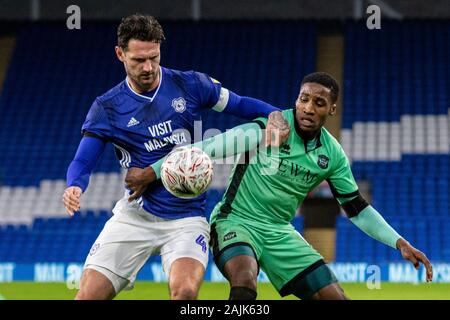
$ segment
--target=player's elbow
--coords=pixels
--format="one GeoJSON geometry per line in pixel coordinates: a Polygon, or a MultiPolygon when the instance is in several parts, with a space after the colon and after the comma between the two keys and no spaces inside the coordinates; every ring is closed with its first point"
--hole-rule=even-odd
{"type": "Polygon", "coordinates": [[[369,206],[369,204],[359,193],[358,196],[349,201],[342,204],[342,208],[343,208],[347,216],[350,218],[356,217],[362,211],[369,206]]]}

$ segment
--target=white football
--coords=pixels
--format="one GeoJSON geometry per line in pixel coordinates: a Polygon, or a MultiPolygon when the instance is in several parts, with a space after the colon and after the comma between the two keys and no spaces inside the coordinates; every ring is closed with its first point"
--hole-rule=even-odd
{"type": "Polygon", "coordinates": [[[199,148],[187,146],[183,146],[173,150],[166,158],[161,167],[161,179],[164,186],[170,193],[177,197],[187,199],[197,197],[207,190],[211,183],[213,175],[213,166],[212,161],[208,155],[199,148]]]}

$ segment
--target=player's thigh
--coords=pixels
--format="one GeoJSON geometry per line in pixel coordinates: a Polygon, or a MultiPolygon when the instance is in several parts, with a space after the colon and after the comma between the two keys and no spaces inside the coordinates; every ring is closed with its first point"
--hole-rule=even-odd
{"type": "MultiPolygon", "coordinates": [[[[224,270],[223,275],[229,280],[231,287],[236,286],[242,287],[246,287],[251,289],[256,290],[257,282],[257,278],[259,270],[258,262],[254,256],[248,255],[243,252],[243,253],[235,256],[228,260],[224,265],[224,270]]],[[[244,248],[234,247],[235,248],[243,249],[244,248]]]]}
{"type": "Polygon", "coordinates": [[[342,288],[337,284],[337,280],[331,269],[327,266],[323,260],[319,260],[300,273],[292,279],[279,291],[282,296],[292,294],[301,299],[328,299],[332,300],[341,299],[345,299],[342,288]]]}
{"type": "Polygon", "coordinates": [[[261,248],[254,234],[254,231],[246,227],[241,222],[224,219],[218,220],[211,226],[211,245],[215,262],[218,268],[227,279],[231,282],[244,277],[257,276],[259,270],[258,261],[261,250],[261,248]]]}
{"type": "Polygon", "coordinates": [[[125,215],[115,215],[108,221],[92,246],[85,262],[85,269],[93,269],[105,275],[112,283],[117,293],[126,287],[131,290],[137,274],[147,260],[150,254],[155,249],[151,246],[157,244],[153,234],[146,222],[139,221],[139,224],[135,221],[136,217],[125,215]]]}
{"type": "Polygon", "coordinates": [[[261,267],[267,275],[269,279],[278,291],[283,295],[289,282],[301,276],[306,273],[317,264],[323,264],[323,258],[296,230],[281,232],[277,232],[275,227],[274,232],[268,232],[265,237],[264,255],[261,256],[260,263],[261,267]]]}
{"type": "MultiPolygon", "coordinates": [[[[210,229],[209,225],[204,217],[193,217],[189,218],[175,220],[167,224],[166,238],[167,240],[161,245],[161,258],[164,271],[169,275],[172,273],[171,269],[175,261],[182,258],[188,258],[192,259],[196,262],[200,263],[201,269],[206,270],[208,260],[210,233],[210,229]]],[[[195,276],[196,273],[192,273],[190,269],[185,269],[183,273],[187,276],[195,276]]],[[[202,274],[199,281],[201,281],[203,274],[202,274]]]]}
{"type": "Polygon", "coordinates": [[[195,259],[187,257],[183,257],[175,260],[170,267],[169,282],[169,287],[172,300],[173,299],[196,299],[205,273],[205,268],[201,262],[195,259]]]}

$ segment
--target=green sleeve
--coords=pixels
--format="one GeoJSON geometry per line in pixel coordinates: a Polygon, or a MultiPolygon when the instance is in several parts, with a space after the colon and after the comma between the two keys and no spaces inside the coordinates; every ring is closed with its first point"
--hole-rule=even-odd
{"type": "Polygon", "coordinates": [[[358,186],[353,176],[350,165],[348,159],[343,150],[341,146],[336,155],[337,161],[334,169],[331,174],[327,179],[327,181],[334,196],[340,204],[349,200],[349,198],[353,198],[357,194],[358,190],[358,186]]]}
{"type": "MultiPolygon", "coordinates": [[[[265,129],[267,125],[268,119],[267,117],[258,117],[253,120],[253,122],[259,123],[262,129],[265,129]]],[[[284,114],[283,116],[286,118],[284,114]]]]}
{"type": "Polygon", "coordinates": [[[369,205],[358,214],[357,216],[350,218],[351,222],[368,235],[373,238],[397,250],[396,244],[397,240],[401,238],[401,237],[384,219],[373,207],[369,205]]]}
{"type": "MultiPolygon", "coordinates": [[[[260,142],[263,136],[262,124],[258,118],[253,122],[247,123],[228,130],[224,133],[193,144],[190,146],[199,148],[209,155],[213,159],[220,159],[229,157],[256,148],[260,142]]],[[[164,157],[151,165],[155,172],[157,179],[161,178],[160,177],[161,166],[166,157],[164,157]]]]}

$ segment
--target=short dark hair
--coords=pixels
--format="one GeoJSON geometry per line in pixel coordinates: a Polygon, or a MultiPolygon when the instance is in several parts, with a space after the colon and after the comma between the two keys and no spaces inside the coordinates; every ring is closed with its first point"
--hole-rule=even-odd
{"type": "Polygon", "coordinates": [[[129,16],[122,19],[120,24],[117,29],[118,45],[120,47],[127,50],[129,41],[132,39],[144,41],[149,41],[157,43],[161,43],[165,38],[163,30],[161,26],[157,20],[153,16],[138,14],[134,14],[129,16]]]}
{"type": "Polygon", "coordinates": [[[337,101],[339,94],[339,86],[336,80],[329,74],[325,72],[316,72],[309,74],[304,77],[301,83],[301,86],[306,83],[317,83],[329,89],[330,89],[330,94],[332,102],[333,104],[337,101]]]}

